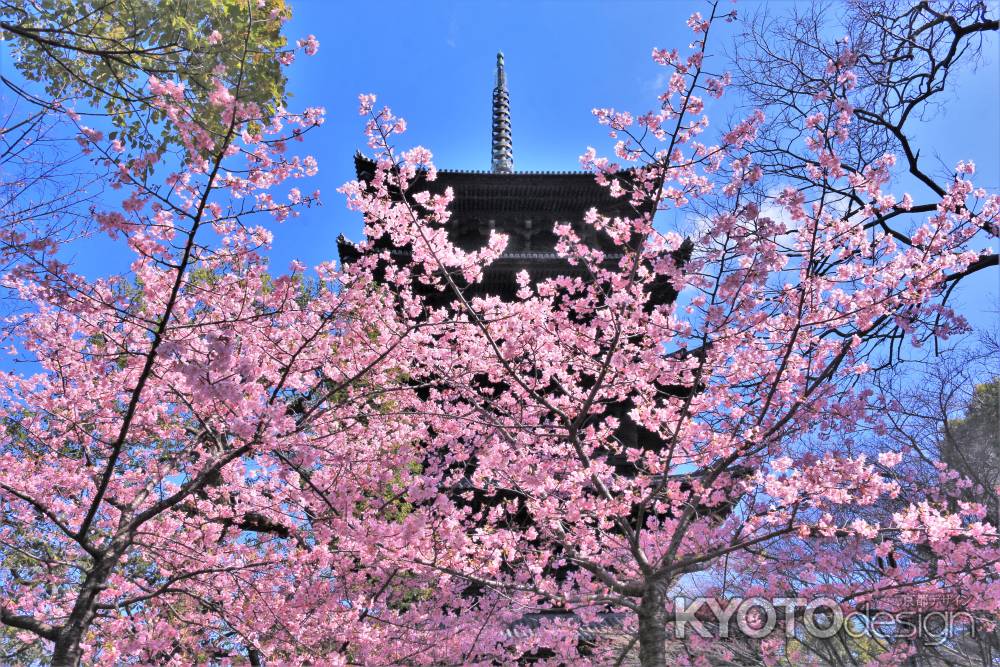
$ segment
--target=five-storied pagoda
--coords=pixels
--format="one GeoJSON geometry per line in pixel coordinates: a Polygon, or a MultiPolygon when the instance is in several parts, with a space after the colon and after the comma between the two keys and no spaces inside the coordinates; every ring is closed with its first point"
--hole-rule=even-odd
{"type": "MultiPolygon", "coordinates": [[[[588,279],[585,267],[570,264],[556,253],[555,223],[569,223],[584,242],[603,251],[608,265],[617,265],[622,256],[621,248],[613,244],[608,236],[583,222],[586,212],[592,208],[607,216],[633,217],[647,211],[637,211],[626,197],[612,198],[608,188],[597,183],[593,173],[582,171],[546,172],[514,171],[510,101],[502,52],[497,54],[496,82],[492,97],[492,158],[490,171],[439,170],[436,181],[415,184],[415,189],[441,193],[448,187],[454,188],[454,199],[450,208],[452,214],[446,226],[450,240],[464,250],[476,250],[485,245],[492,229],[508,236],[508,244],[502,256],[485,269],[482,282],[467,286],[467,296],[493,295],[513,300],[518,289],[516,274],[526,269],[533,284],[559,275],[588,279]]],[[[657,448],[660,444],[626,415],[632,406],[627,402],[609,407],[609,413],[619,417],[621,426],[617,435],[624,445],[657,448]]],[[[399,264],[409,263],[410,249],[394,247],[386,235],[373,241],[372,252],[386,251],[399,264]]],[[[677,296],[673,288],[665,279],[655,283],[649,305],[671,303],[677,296]]],[[[375,163],[358,153],[354,158],[358,181],[370,182],[375,171],[375,163]]],[[[341,262],[349,264],[359,256],[360,248],[341,235],[337,240],[341,262]]],[[[415,285],[432,304],[444,304],[453,301],[453,294],[415,285]]],[[[634,474],[634,466],[612,455],[610,459],[621,474],[634,474]]],[[[691,250],[687,242],[673,256],[681,262],[691,250]]]]}

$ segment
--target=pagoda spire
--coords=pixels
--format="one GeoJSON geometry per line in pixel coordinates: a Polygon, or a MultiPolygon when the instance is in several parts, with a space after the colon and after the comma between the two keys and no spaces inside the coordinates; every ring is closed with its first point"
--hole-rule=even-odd
{"type": "Polygon", "coordinates": [[[495,173],[511,173],[513,169],[513,158],[509,98],[504,67],[504,57],[502,52],[498,52],[497,57],[496,85],[493,92],[492,133],[492,156],[491,171],[495,173]]]}

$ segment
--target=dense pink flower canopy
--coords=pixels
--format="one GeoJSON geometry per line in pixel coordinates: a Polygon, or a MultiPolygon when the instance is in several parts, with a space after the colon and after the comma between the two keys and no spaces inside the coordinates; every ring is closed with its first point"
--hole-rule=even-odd
{"type": "MultiPolygon", "coordinates": [[[[861,451],[844,434],[880,428],[879,398],[864,383],[872,354],[892,331],[918,342],[963,330],[965,321],[941,302],[947,280],[980,258],[970,241],[1000,217],[1000,199],[975,187],[973,162],[961,162],[946,193],[905,245],[870,222],[913,205],[909,194],[892,192],[892,154],[859,174],[840,163],[853,131],[853,55],[847,47],[829,66],[826,110],[805,120],[811,173],[831,189],[850,189],[871,202],[862,216],[842,217],[834,206],[789,187],[773,193],[765,208],[752,191],[763,175],[749,146],[765,116],[756,110],[710,141],[705,97],[720,98],[731,79],[702,67],[713,17],[691,16],[691,51],[652,51],[668,82],[653,111],[593,110],[614,141],[612,158],[590,148],[580,161],[612,195],[630,203],[635,215],[611,218],[597,212],[555,225],[558,252],[592,278],[521,279],[516,300],[470,296],[467,290],[504,251],[507,239],[495,233],[478,251],[461,250],[445,233],[455,193],[425,190],[437,175],[430,150],[400,147],[407,124],[370,94],[359,98],[375,175],[341,188],[349,207],[364,216],[367,254],[349,266],[271,268],[266,253],[276,226],[317,201],[299,181],[317,173],[316,160],[289,150],[323,121],[322,109],[267,114],[219,78],[206,96],[219,116],[209,125],[192,116],[182,85],[151,76],[149,94],[184,141],[178,169],[80,125],[80,143],[108,172],[108,184],[125,192],[120,207],[93,213],[102,232],[135,254],[129,274],[91,280],[60,263],[19,265],[3,281],[28,305],[10,321],[20,353],[38,361],[35,371],[0,373],[4,435],[0,455],[0,611],[17,642],[40,645],[56,663],[497,664],[532,655],[556,664],[610,664],[622,647],[611,642],[583,647],[580,625],[616,619],[618,632],[638,634],[643,664],[660,664],[674,608],[667,592],[685,578],[725,564],[742,574],[743,595],[831,597],[850,610],[871,599],[890,609],[900,595],[945,590],[961,594],[972,609],[997,610],[997,536],[980,505],[954,500],[963,480],[943,469],[938,489],[915,492],[897,450],[861,451]],[[892,542],[924,547],[934,558],[887,568],[876,581],[852,575],[856,564],[887,556],[892,542]],[[661,228],[656,210],[700,212],[688,260],[677,260],[684,237],[661,228]],[[610,406],[627,402],[630,420],[662,444],[655,449],[622,445],[610,406]],[[412,263],[390,264],[371,240],[384,236],[412,251],[412,263]],[[584,242],[583,225],[610,239],[619,260],[584,242]],[[674,303],[653,301],[654,285],[666,281],[681,295],[674,303]],[[617,474],[611,456],[629,462],[636,474],[617,474]],[[511,630],[533,617],[531,633],[511,630]]],[[[687,660],[697,665],[705,641],[692,637],[687,660]]],[[[890,665],[910,649],[902,644],[879,659],[890,665]]],[[[297,43],[310,56],[320,45],[311,34],[297,43]]],[[[776,659],[783,645],[765,640],[762,650],[776,659]]]]}

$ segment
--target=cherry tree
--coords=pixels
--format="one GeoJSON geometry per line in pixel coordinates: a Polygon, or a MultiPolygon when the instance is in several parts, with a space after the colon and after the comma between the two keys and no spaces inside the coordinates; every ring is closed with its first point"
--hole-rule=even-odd
{"type": "MultiPolygon", "coordinates": [[[[425,458],[408,478],[407,540],[373,545],[381,560],[398,563],[414,576],[437,577],[494,614],[463,655],[622,662],[635,643],[642,665],[665,665],[677,610],[668,593],[686,577],[723,563],[746,571],[744,594],[779,598],[791,593],[835,598],[847,613],[870,599],[891,610],[905,594],[947,591],[960,594],[970,610],[995,611],[996,532],[978,504],[936,497],[904,497],[892,471],[900,456],[890,447],[874,456],[854,448],[851,433],[881,428],[877,397],[863,382],[882,343],[903,335],[913,344],[965,330],[964,320],[940,303],[949,281],[983,259],[972,240],[996,223],[1000,200],[972,184],[973,164],[965,161],[905,244],[871,222],[888,210],[910,208],[911,196],[889,192],[895,159],[888,153],[858,172],[845,169],[838,153],[852,138],[855,55],[844,44],[825,67],[828,83],[815,94],[816,111],[803,121],[813,198],[790,186],[768,199],[752,187],[763,175],[749,147],[765,117],[756,110],[711,145],[700,140],[708,126],[704,97],[720,97],[730,78],[703,67],[713,16],[689,18],[695,41],[690,55],[655,49],[652,57],[670,73],[658,110],[639,115],[603,108],[594,113],[616,141],[614,162],[591,149],[581,160],[613,194],[631,203],[635,216],[609,219],[597,213],[555,227],[563,257],[586,268],[591,280],[558,278],[534,282],[525,274],[517,301],[470,297],[465,289],[504,248],[500,236],[470,255],[450,244],[445,230],[454,193],[426,190],[435,175],[429,150],[394,147],[406,124],[368,95],[361,98],[377,170],[371,181],[346,186],[351,206],[365,214],[366,235],[412,249],[413,264],[386,273],[405,313],[436,326],[416,355],[410,381],[424,385],[425,458]],[[676,260],[683,238],[654,224],[653,210],[692,209],[701,201],[707,210],[687,263],[676,260]],[[874,579],[848,576],[859,560],[886,559],[892,542],[888,538],[934,552],[934,563],[911,561],[884,570],[874,579]],[[607,409],[626,400],[635,406],[627,416],[656,443],[629,448],[617,436],[622,421],[607,409]],[[580,629],[612,620],[621,624],[625,647],[606,642],[582,648],[580,629]],[[622,258],[615,261],[581,241],[580,225],[591,225],[614,242],[622,258]],[[415,281],[453,296],[449,307],[422,307],[415,281]],[[675,305],[652,302],[653,283],[666,278],[682,295],[675,305]],[[866,205],[845,215],[837,201],[846,190],[866,205]],[[871,510],[884,498],[899,499],[898,511],[883,516],[871,510]],[[509,631],[529,617],[538,630],[526,638],[509,631]],[[610,457],[625,457],[634,473],[621,475],[610,457]],[[844,573],[835,584],[816,575],[818,571],[844,573]]],[[[689,635],[674,662],[707,660],[708,641],[689,635]]],[[[760,643],[765,657],[776,660],[784,649],[780,634],[760,643]]],[[[878,659],[898,661],[909,649],[901,644],[878,659]]]]}
{"type": "MultiPolygon", "coordinates": [[[[28,370],[2,373],[2,404],[0,568],[3,662],[45,659],[56,665],[136,660],[143,663],[259,660],[266,641],[292,643],[289,634],[256,634],[272,598],[287,602],[285,592],[296,576],[286,543],[305,540],[291,529],[314,516],[293,495],[308,478],[289,480],[314,437],[347,459],[357,427],[386,371],[383,362],[406,328],[365,286],[341,289],[331,265],[322,267],[308,280],[301,265],[275,276],[263,255],[272,235],[260,216],[282,222],[316,200],[289,183],[316,172],[315,159],[290,155],[289,146],[323,121],[322,109],[266,114],[243,94],[241,72],[219,72],[203,104],[213,117],[196,117],[180,83],[150,77],[148,94],[182,145],[178,152],[139,152],[93,128],[79,125],[79,145],[107,173],[106,184],[123,192],[120,207],[93,212],[103,234],[133,256],[128,273],[88,280],[54,258],[42,263],[29,253],[3,279],[27,306],[9,321],[8,349],[28,370]],[[350,416],[343,422],[318,405],[336,405],[350,416]],[[369,388],[352,390],[362,376],[369,388]]],[[[319,43],[311,37],[303,47],[313,54],[319,43]]],[[[389,446],[396,437],[388,431],[378,438],[389,446]]],[[[372,424],[364,432],[373,438],[379,426],[372,424]]]]}

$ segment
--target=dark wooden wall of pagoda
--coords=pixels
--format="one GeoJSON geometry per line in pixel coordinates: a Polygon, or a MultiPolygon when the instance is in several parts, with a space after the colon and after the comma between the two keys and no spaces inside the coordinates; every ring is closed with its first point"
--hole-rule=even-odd
{"type": "MultiPolygon", "coordinates": [[[[626,199],[611,197],[607,188],[598,184],[592,174],[584,172],[526,172],[504,173],[441,170],[434,181],[414,183],[413,192],[424,190],[439,194],[450,186],[455,194],[447,229],[450,240],[465,251],[477,250],[485,245],[492,230],[507,235],[508,243],[504,254],[486,270],[481,284],[467,286],[469,296],[495,295],[507,299],[513,298],[517,290],[515,275],[526,269],[534,283],[559,275],[587,278],[585,267],[568,263],[555,253],[556,237],[552,229],[556,223],[569,223],[584,242],[603,251],[609,266],[621,259],[621,251],[606,234],[583,222],[588,211],[594,207],[603,215],[632,217],[638,214],[626,199]]],[[[359,154],[354,159],[359,181],[370,182],[375,172],[375,163],[359,154]]],[[[654,288],[651,305],[672,302],[677,295],[665,280],[654,288]]],[[[389,250],[397,262],[404,263],[410,256],[409,248],[392,248],[388,238],[374,239],[376,249],[389,250]]],[[[338,241],[341,262],[351,263],[357,256],[357,247],[341,236],[338,241]]],[[[438,306],[449,297],[427,293],[433,303],[438,306]]],[[[686,245],[676,256],[683,259],[690,250],[686,245]]]]}

